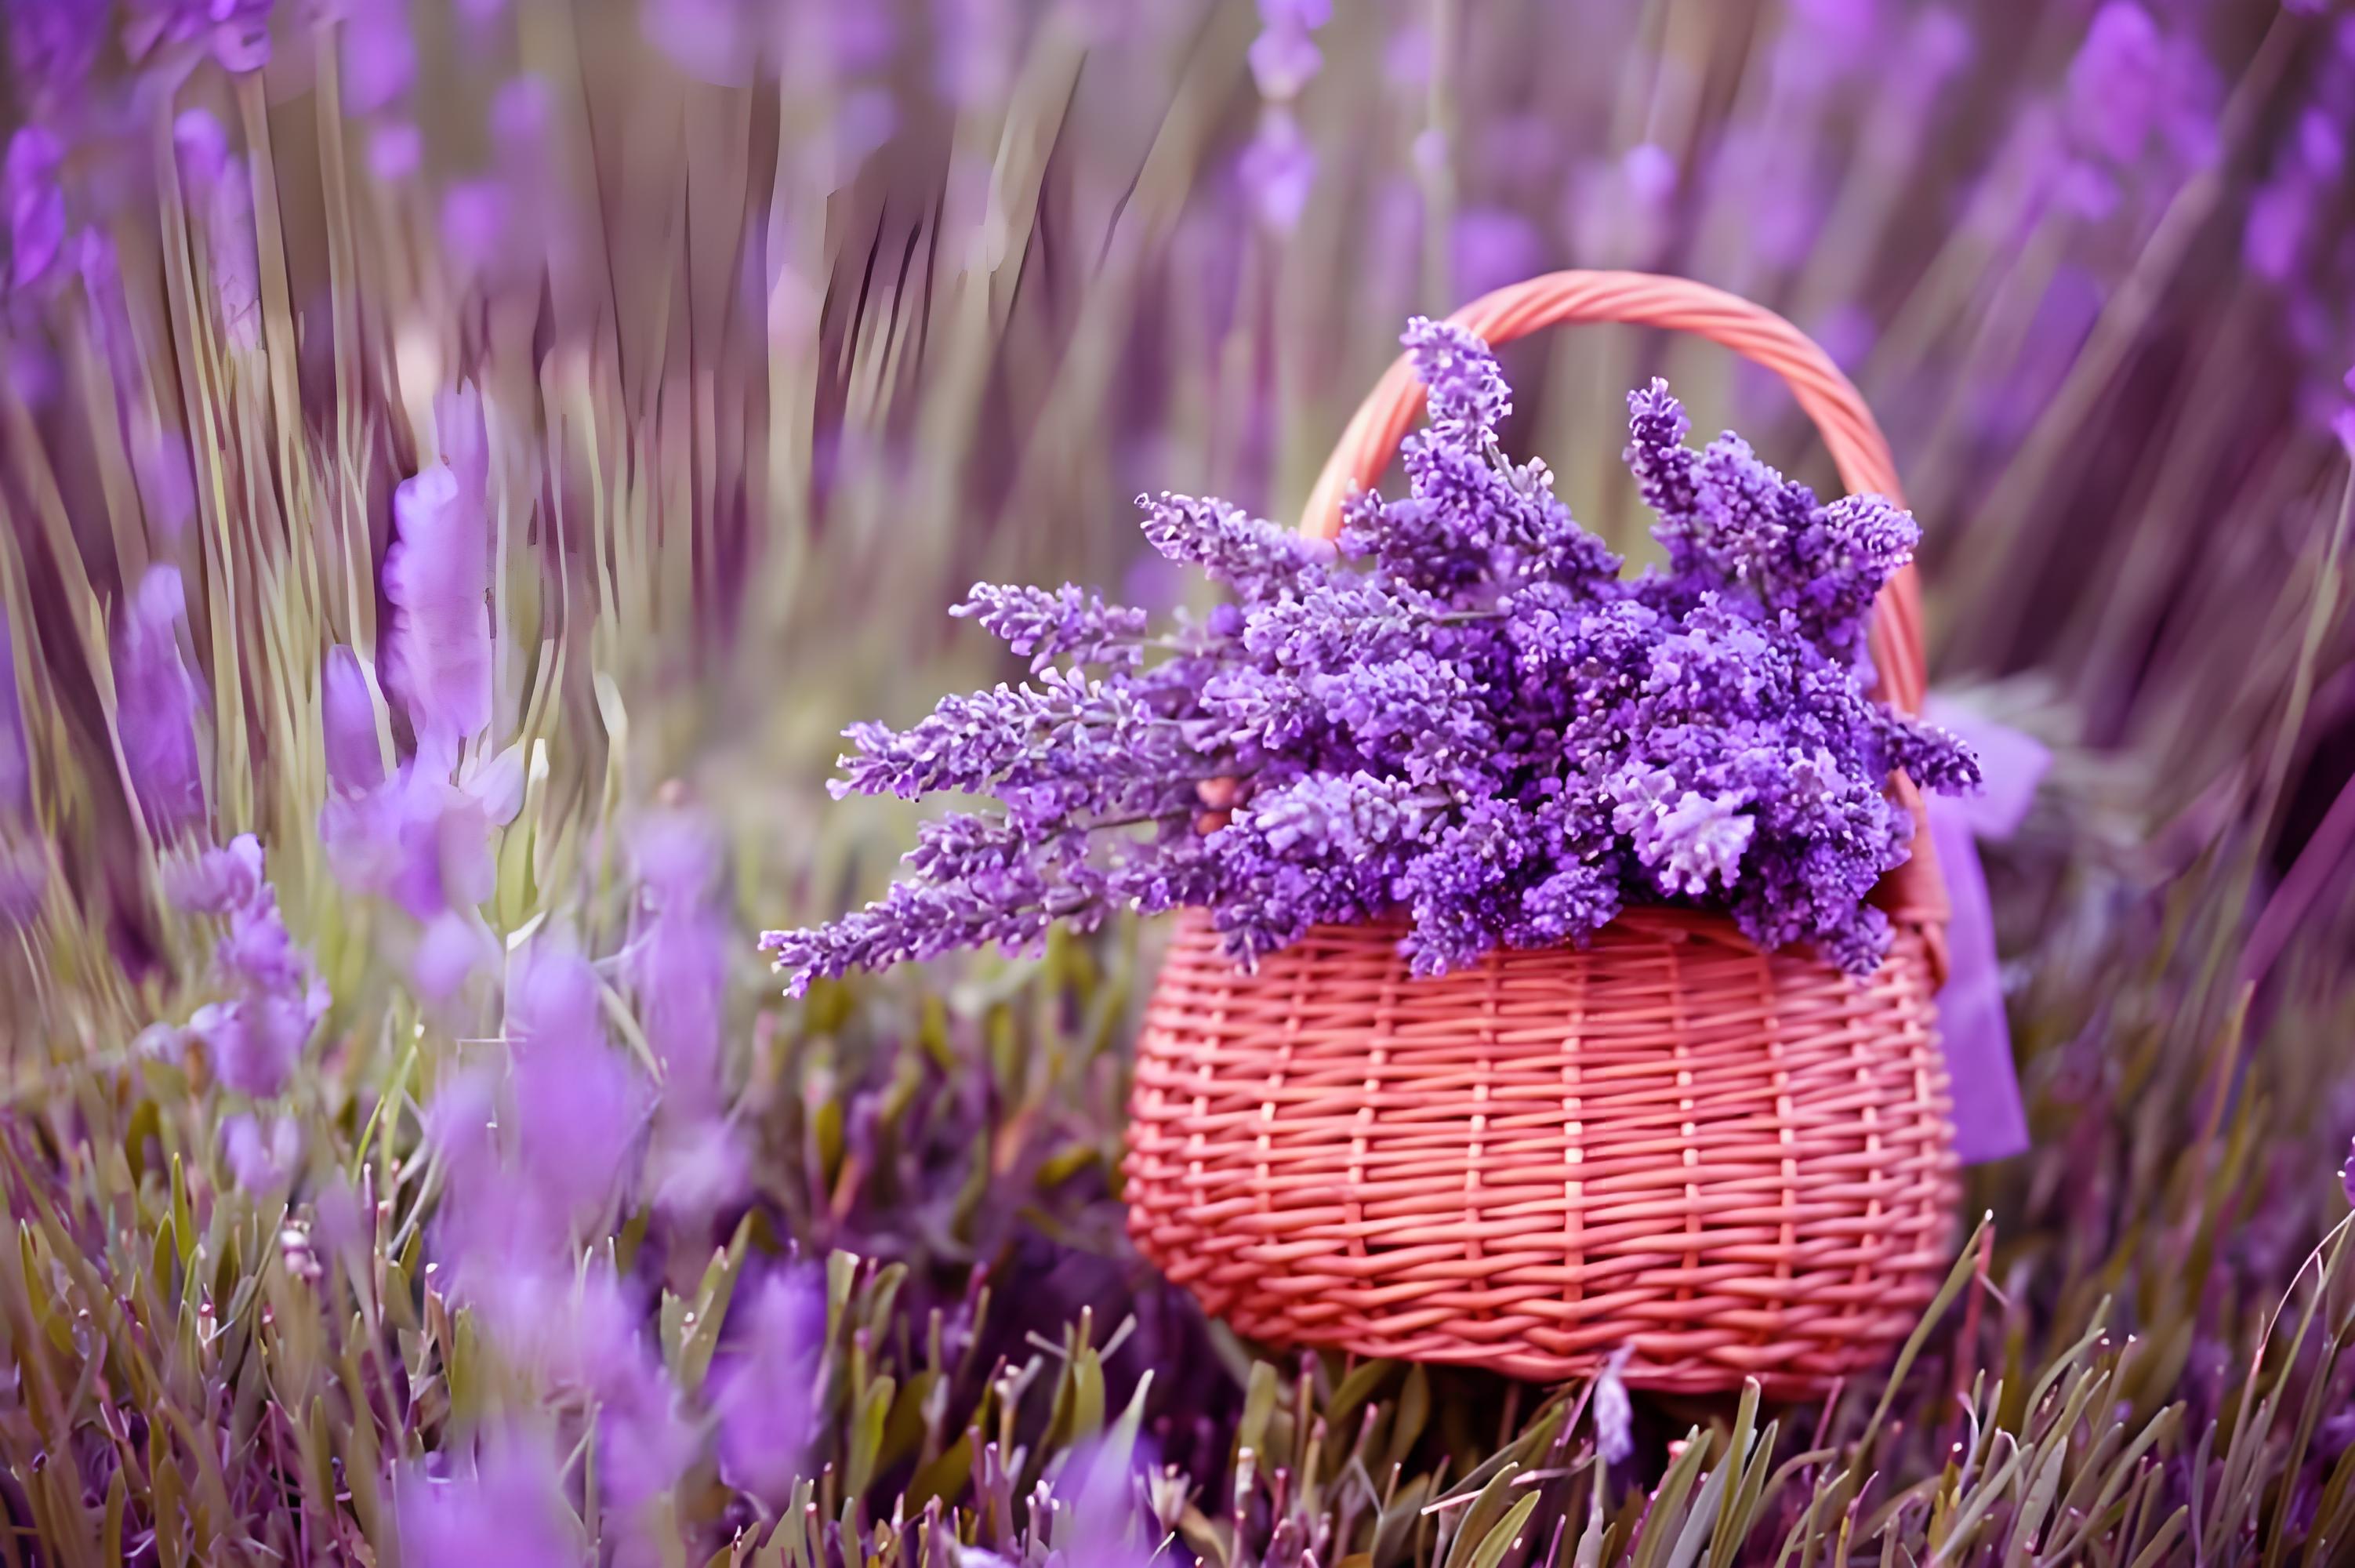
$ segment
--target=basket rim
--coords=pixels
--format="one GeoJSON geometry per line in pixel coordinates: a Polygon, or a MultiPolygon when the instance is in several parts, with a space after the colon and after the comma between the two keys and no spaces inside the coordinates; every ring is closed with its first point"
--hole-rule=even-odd
{"type": "MultiPolygon", "coordinates": [[[[1614,939],[1702,939],[1751,955],[1806,965],[1864,985],[1901,958],[1902,944],[1893,944],[1881,966],[1869,975],[1849,975],[1806,943],[1776,948],[1764,947],[1741,930],[1729,913],[1719,910],[1665,904],[1638,904],[1626,907],[1582,942],[1567,940],[1537,946],[1497,946],[1485,950],[1472,965],[1443,976],[1409,976],[1411,981],[1444,980],[1497,962],[1556,955],[1568,959],[1591,959],[1599,948],[1615,945],[1614,939]]],[[[1313,923],[1296,940],[1263,956],[1262,962],[1301,951],[1316,939],[1353,941],[1360,934],[1395,934],[1410,929],[1412,920],[1402,912],[1394,911],[1362,921],[1313,923]]],[[[1945,918],[1942,911],[1910,908],[1888,912],[1891,926],[1915,930],[1929,939],[1921,956],[1938,979],[1936,938],[1945,918]]],[[[1187,903],[1167,912],[1181,923],[1215,928],[1214,911],[1203,905],[1187,903]]]]}

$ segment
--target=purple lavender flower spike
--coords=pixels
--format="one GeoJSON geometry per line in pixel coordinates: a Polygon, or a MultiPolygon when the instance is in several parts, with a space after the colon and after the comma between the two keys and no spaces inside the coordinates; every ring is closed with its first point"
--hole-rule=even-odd
{"type": "Polygon", "coordinates": [[[1246,594],[1280,582],[1299,581],[1304,573],[1330,556],[1330,547],[1303,538],[1295,531],[1249,516],[1223,501],[1180,496],[1165,492],[1156,497],[1139,495],[1136,504],[1146,513],[1142,528],[1146,540],[1167,559],[1199,566],[1211,579],[1246,594]]]}
{"type": "Polygon", "coordinates": [[[1113,1449],[1099,1440],[1074,1445],[1054,1474],[1050,1491],[1058,1506],[1056,1544],[1065,1561],[1110,1568],[1149,1568],[1157,1556],[1155,1547],[1160,1531],[1141,1499],[1140,1472],[1151,1469],[1151,1445],[1145,1444],[1124,1461],[1116,1460],[1113,1449]]]}
{"type": "Polygon", "coordinates": [[[1484,206],[1466,208],[1456,215],[1450,234],[1450,251],[1455,286],[1459,296],[1469,300],[1545,270],[1546,242],[1536,223],[1523,214],[1501,207],[1484,206]]]}
{"type": "Polygon", "coordinates": [[[0,184],[5,186],[10,237],[10,287],[19,292],[37,288],[54,272],[65,249],[67,221],[64,196],[56,177],[63,149],[53,133],[37,124],[20,127],[10,139],[0,184]]]}
{"type": "Polygon", "coordinates": [[[444,248],[464,273],[485,280],[504,276],[513,265],[511,213],[508,196],[501,182],[486,179],[452,181],[443,193],[440,219],[441,237],[444,248]]]}
{"type": "Polygon", "coordinates": [[[188,1033],[205,1046],[215,1072],[225,1086],[259,1100],[272,1097],[282,1091],[298,1061],[316,1018],[302,998],[262,993],[231,1001],[207,1005],[190,1016],[188,1033]]]}
{"type": "Polygon", "coordinates": [[[445,458],[402,483],[394,495],[397,539],[386,555],[384,590],[394,609],[385,663],[388,685],[402,699],[423,747],[446,759],[488,726],[491,718],[493,660],[488,602],[490,575],[485,448],[481,432],[479,402],[467,395],[446,404],[450,417],[440,421],[445,458]]]}
{"type": "Polygon", "coordinates": [[[1496,434],[1500,423],[1512,413],[1512,394],[1487,344],[1471,332],[1452,323],[1418,317],[1411,320],[1402,339],[1425,387],[1432,441],[1444,443],[1476,442],[1496,434]]]}
{"type": "Polygon", "coordinates": [[[641,9],[640,25],[643,36],[686,74],[713,85],[741,86],[775,60],[781,20],[773,0],[654,0],[641,9]]]}
{"type": "MultiPolygon", "coordinates": [[[[114,398],[143,494],[148,490],[148,475],[138,467],[147,457],[142,438],[157,428],[154,412],[135,398],[135,390],[144,384],[144,373],[132,329],[118,254],[111,239],[97,229],[85,229],[73,239],[70,254],[83,283],[91,333],[115,385],[114,398]]],[[[176,524],[170,526],[170,537],[177,537],[176,524]]]]}
{"type": "Polygon", "coordinates": [[[264,887],[263,855],[255,835],[240,835],[226,848],[205,848],[187,859],[175,860],[165,867],[162,881],[166,897],[177,908],[191,912],[220,915],[254,901],[264,887]]]}
{"type": "Polygon", "coordinates": [[[13,830],[0,827],[0,927],[14,929],[29,924],[37,911],[48,885],[48,860],[35,843],[16,840],[13,830]]]}
{"type": "Polygon", "coordinates": [[[214,114],[198,107],[183,112],[174,122],[174,145],[180,174],[195,201],[201,202],[224,173],[230,156],[227,132],[214,114]]]}
{"type": "Polygon", "coordinates": [[[1755,834],[1755,820],[1741,812],[1749,803],[1746,792],[1737,791],[1709,796],[1686,789],[1672,804],[1662,798],[1638,816],[1629,827],[1638,859],[1653,870],[1664,892],[1699,898],[1714,890],[1730,891],[1740,879],[1742,859],[1755,834]]]}
{"type": "MultiPolygon", "coordinates": [[[[672,1117],[657,1131],[656,1141],[649,1153],[647,1180],[656,1208],[676,1223],[690,1226],[709,1221],[716,1212],[740,1201],[750,1190],[753,1166],[744,1140],[735,1127],[715,1115],[672,1117]]],[[[674,1102],[667,1083],[665,1100],[666,1113],[674,1102]]]]}
{"type": "Polygon", "coordinates": [[[1034,674],[1059,658],[1069,657],[1079,663],[1114,664],[1134,667],[1143,662],[1147,617],[1143,610],[1110,604],[1067,583],[1054,592],[1036,588],[976,583],[966,600],[951,608],[952,616],[971,617],[1005,642],[1015,655],[1031,656],[1034,674]]]}
{"type": "Polygon", "coordinates": [[[1260,94],[1272,101],[1295,100],[1322,67],[1322,56],[1306,28],[1269,27],[1256,37],[1248,53],[1248,61],[1260,94]]]}
{"type": "Polygon", "coordinates": [[[1624,1348],[1610,1355],[1598,1376],[1591,1401],[1597,1452],[1606,1465],[1622,1465],[1633,1455],[1632,1406],[1621,1372],[1631,1353],[1624,1348]]]}
{"type": "Polygon", "coordinates": [[[239,1187],[257,1195],[285,1188],[296,1171],[302,1146],[300,1128],[291,1118],[276,1117],[265,1121],[247,1113],[229,1117],[222,1125],[223,1151],[239,1187]]]}
{"type": "Polygon", "coordinates": [[[541,939],[524,950],[510,972],[506,1024],[511,1044],[510,1084],[516,1105],[514,1140],[517,1180],[546,1222],[560,1232],[577,1232],[602,1217],[622,1190],[624,1170],[619,1154],[636,1146],[647,1111],[647,1089],[629,1061],[611,1046],[603,1030],[596,978],[586,961],[552,940],[541,939]]]}
{"type": "Polygon", "coordinates": [[[28,820],[32,808],[30,762],[18,689],[11,618],[5,605],[0,603],[0,823],[28,820]]]}
{"type": "Polygon", "coordinates": [[[422,165],[424,150],[422,133],[412,122],[395,120],[378,124],[369,136],[368,156],[369,171],[379,181],[389,184],[400,182],[413,176],[422,165]]]}
{"type": "Polygon", "coordinates": [[[197,686],[182,660],[177,634],[186,611],[181,575],[172,566],[152,566],[117,620],[113,661],[118,729],[132,784],[148,827],[160,837],[170,837],[202,822],[206,808],[194,723],[198,699],[197,686]]]}
{"type": "Polygon", "coordinates": [[[233,347],[248,351],[258,347],[261,336],[258,253],[249,166],[244,157],[229,149],[225,131],[209,112],[197,109],[184,112],[174,123],[175,144],[186,185],[189,209],[200,218],[209,267],[226,335],[233,347]]]}
{"type": "Polygon", "coordinates": [[[266,873],[262,850],[252,835],[242,835],[226,849],[207,850],[166,874],[166,892],[191,912],[226,914],[229,927],[216,952],[216,971],[235,993],[232,998],[202,1006],[190,1019],[186,1033],[204,1044],[215,1072],[226,1086],[260,1100],[281,1093],[331,1000],[287,930],[266,873]]]}
{"type": "Polygon", "coordinates": [[[330,785],[338,792],[366,792],[380,786],[385,777],[370,680],[357,652],[339,644],[329,650],[323,671],[322,703],[326,763],[330,785]]]}
{"type": "Polygon", "coordinates": [[[2148,138],[2158,118],[2166,59],[2165,40],[2148,13],[2131,0],[2109,0],[2094,15],[2068,76],[2068,114],[2071,127],[2090,148],[2119,165],[2131,163],[2148,138]]]}
{"type": "Polygon", "coordinates": [[[490,846],[491,829],[513,818],[521,803],[526,783],[521,746],[510,746],[494,757],[474,759],[454,781],[450,775],[449,736],[424,733],[421,749],[384,778],[361,673],[355,659],[339,677],[331,658],[329,748],[332,794],[322,808],[318,827],[332,872],[349,890],[389,898],[423,924],[412,970],[421,992],[434,1000],[448,999],[496,955],[496,944],[474,910],[495,891],[496,870],[490,846]]]}
{"type": "Polygon", "coordinates": [[[1273,105],[1263,116],[1258,132],[1244,150],[1237,165],[1237,176],[1244,194],[1259,220],[1272,232],[1283,236],[1296,230],[1313,190],[1319,159],[1290,112],[1273,105]]]}
{"type": "Polygon", "coordinates": [[[1264,105],[1258,131],[1241,156],[1236,172],[1245,196],[1263,225],[1275,234],[1289,234],[1297,227],[1314,185],[1317,161],[1293,113],[1293,103],[1321,68],[1322,56],[1311,35],[1329,18],[1329,6],[1317,0],[1261,0],[1262,30],[1248,52],[1248,62],[1264,105]]]}
{"type": "Polygon", "coordinates": [[[645,1521],[631,1519],[652,1499],[675,1486],[698,1456],[698,1435],[683,1414],[677,1392],[661,1361],[648,1349],[633,1346],[634,1353],[619,1358],[594,1384],[599,1403],[597,1435],[601,1479],[612,1504],[623,1517],[627,1534],[620,1562],[660,1562],[660,1543],[650,1537],[645,1521]]]}
{"type": "Polygon", "coordinates": [[[19,86],[28,93],[34,120],[50,119],[67,114],[76,106],[104,42],[108,9],[86,0],[12,0],[6,7],[9,52],[19,86]]]}
{"type": "Polygon", "coordinates": [[[631,970],[648,1040],[665,1066],[665,1109],[689,1115],[711,1112],[718,1099],[730,933],[707,895],[717,866],[717,844],[707,824],[683,812],[666,812],[640,823],[632,846],[645,909],[635,934],[631,970]]]}
{"type": "Polygon", "coordinates": [[[404,1560],[421,1565],[498,1564],[500,1568],[579,1568],[590,1559],[566,1519],[562,1477],[549,1443],[517,1432],[494,1435],[472,1457],[437,1477],[421,1463],[410,1465],[396,1479],[395,1497],[404,1560]]]}
{"type": "Polygon", "coordinates": [[[815,1384],[826,1329],[826,1304],[822,1282],[809,1272],[787,1267],[771,1274],[755,1291],[740,1296],[728,1323],[730,1339],[712,1370],[712,1400],[719,1420],[719,1454],[722,1479],[773,1508],[781,1505],[803,1474],[821,1392],[815,1384]]]}
{"type": "Polygon", "coordinates": [[[471,978],[497,959],[497,940],[478,916],[448,910],[429,919],[421,933],[410,972],[421,996],[438,1003],[456,996],[471,978]]]}
{"type": "Polygon", "coordinates": [[[404,0],[349,0],[341,29],[342,81],[346,111],[361,116],[375,115],[398,102],[411,89],[417,66],[415,43],[408,24],[404,0]]]}
{"type": "MultiPolygon", "coordinates": [[[[142,408],[133,414],[130,442],[134,477],[145,513],[156,536],[167,544],[177,542],[196,511],[195,481],[186,438],[182,432],[164,428],[142,408]]],[[[123,386],[136,384],[126,376],[123,386]]]]}
{"type": "Polygon", "coordinates": [[[132,59],[186,69],[197,54],[208,53],[228,71],[244,73],[262,69],[270,60],[269,24],[274,0],[131,0],[123,27],[124,47],[132,59]]]}

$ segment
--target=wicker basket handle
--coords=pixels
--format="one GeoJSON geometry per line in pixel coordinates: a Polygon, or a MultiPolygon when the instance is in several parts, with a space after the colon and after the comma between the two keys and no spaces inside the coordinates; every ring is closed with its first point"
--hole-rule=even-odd
{"type": "MultiPolygon", "coordinates": [[[[1781,376],[1818,429],[1849,492],[1879,494],[1903,504],[1889,445],[1859,392],[1821,347],[1782,316],[1737,296],[1689,280],[1639,272],[1562,271],[1539,276],[1490,292],[1458,310],[1451,319],[1495,345],[1505,343],[1544,327],[1589,322],[1630,324],[1685,330],[1721,344],[1781,376]]],[[[1316,482],[1301,524],[1303,533],[1328,539],[1338,533],[1344,499],[1377,481],[1423,405],[1423,389],[1403,357],[1387,372],[1352,418],[1316,482]]],[[[1893,576],[1880,594],[1870,635],[1870,654],[1883,696],[1902,713],[1919,713],[1925,685],[1917,582],[1910,564],[1893,576]]]]}
{"type": "MultiPolygon", "coordinates": [[[[1688,331],[1724,346],[1781,376],[1817,426],[1848,489],[1903,502],[1888,443],[1858,390],[1821,347],[1781,315],[1731,293],[1688,280],[1631,272],[1561,271],[1497,289],[1462,307],[1451,319],[1495,345],[1553,325],[1592,322],[1632,324],[1688,331]]],[[[1423,405],[1423,389],[1404,357],[1389,369],[1353,417],[1316,483],[1301,525],[1305,534],[1328,539],[1338,533],[1344,499],[1378,480],[1423,405]]],[[[1917,580],[1910,563],[1891,577],[1877,600],[1869,643],[1880,694],[1900,713],[1919,714],[1926,684],[1917,580]]],[[[1892,784],[1918,824],[1911,857],[1883,880],[1874,900],[1894,917],[1925,926],[1934,976],[1942,985],[1945,968],[1944,929],[1949,911],[1917,788],[1901,774],[1892,784]]]]}

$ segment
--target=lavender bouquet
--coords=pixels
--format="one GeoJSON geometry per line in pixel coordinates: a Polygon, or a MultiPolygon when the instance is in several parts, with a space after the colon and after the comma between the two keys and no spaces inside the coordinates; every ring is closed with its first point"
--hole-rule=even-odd
{"type": "Polygon", "coordinates": [[[1885,709],[1865,693],[1865,634],[1874,597],[1917,541],[1911,516],[1880,496],[1819,502],[1730,433],[1694,452],[1684,411],[1659,379],[1630,396],[1628,461],[1668,562],[1627,581],[1622,560],[1574,521],[1540,462],[1512,463],[1497,441],[1512,394],[1487,345],[1463,329],[1417,317],[1403,338],[1428,393],[1430,425],[1405,445],[1406,496],[1355,496],[1336,548],[1211,501],[1167,495],[1142,500],[1149,542],[1228,588],[1235,601],[1155,638],[1144,613],[1079,591],[981,585],[958,607],[1032,659],[1039,683],[951,698],[908,731],[858,724],[836,793],[994,795],[998,810],[954,813],[924,825],[906,879],[879,901],[832,924],[763,937],[797,993],[813,979],[986,943],[1028,945],[1057,920],[1088,929],[1115,911],[1206,906],[1239,963],[1286,946],[1315,923],[1408,915],[1402,947],[1417,974],[1444,973],[1495,947],[1582,944],[1631,902],[1722,907],[1762,946],[1810,941],[1848,971],[1870,973],[1887,951],[1888,923],[1866,895],[1907,854],[1913,820],[1885,792],[1892,769],[1942,792],[1976,785],[1977,763],[1952,736],[1885,709]]]}

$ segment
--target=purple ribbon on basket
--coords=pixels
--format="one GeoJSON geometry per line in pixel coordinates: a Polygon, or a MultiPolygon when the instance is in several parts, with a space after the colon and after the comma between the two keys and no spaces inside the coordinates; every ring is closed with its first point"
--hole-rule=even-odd
{"type": "Polygon", "coordinates": [[[2009,1033],[1990,900],[1977,850],[1978,839],[2001,840],[2019,826],[2050,761],[2049,752],[2035,739],[1933,696],[1924,716],[1961,737],[1978,753],[1986,783],[1980,794],[1968,797],[1931,796],[1927,809],[1934,848],[1945,880],[1951,910],[1948,978],[1938,997],[1942,1032],[1952,1087],[1957,1154],[1966,1165],[2008,1157],[2028,1147],[2028,1134],[2009,1033]]]}

